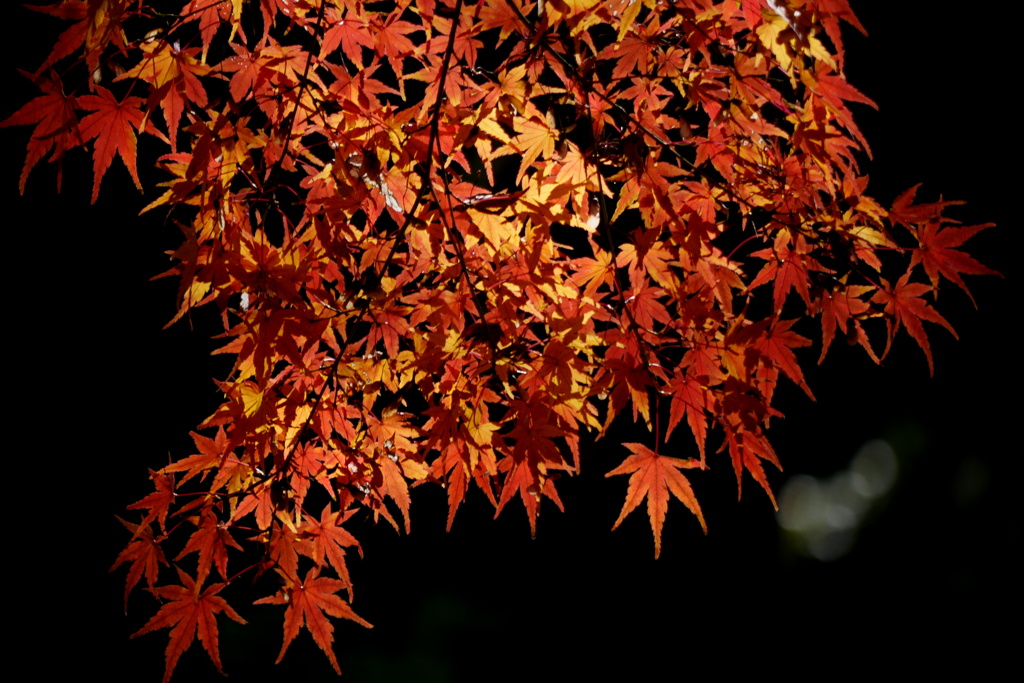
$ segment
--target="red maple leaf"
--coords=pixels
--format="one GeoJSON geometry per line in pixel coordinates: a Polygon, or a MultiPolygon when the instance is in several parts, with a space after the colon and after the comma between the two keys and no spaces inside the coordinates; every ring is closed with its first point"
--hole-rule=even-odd
{"type": "Polygon", "coordinates": [[[338,18],[336,10],[328,9],[326,13],[334,19],[325,32],[321,43],[320,58],[322,59],[341,47],[343,55],[352,61],[360,71],[364,69],[362,54],[362,47],[374,49],[372,34],[368,29],[367,22],[350,13],[343,18],[338,18]]]}
{"type": "Polygon", "coordinates": [[[307,542],[297,536],[295,532],[288,526],[275,522],[272,525],[269,544],[269,559],[276,565],[278,573],[292,580],[298,581],[299,553],[307,554],[306,549],[307,542]]]}
{"type": "Polygon", "coordinates": [[[837,118],[855,137],[870,158],[871,154],[870,147],[859,129],[854,122],[852,114],[845,105],[844,101],[856,102],[868,105],[877,109],[877,104],[847,82],[843,76],[830,74],[831,67],[823,62],[818,65],[816,76],[817,80],[817,92],[829,103],[830,108],[837,118]]]}
{"type": "Polygon", "coordinates": [[[800,386],[811,399],[816,400],[805,380],[795,355],[791,349],[810,345],[810,340],[789,330],[797,320],[779,321],[773,325],[761,336],[757,347],[764,359],[770,362],[773,368],[782,370],[790,379],[800,386]]]}
{"type": "Polygon", "coordinates": [[[53,49],[39,70],[45,68],[70,55],[80,48],[84,47],[85,62],[90,73],[97,74],[104,49],[112,43],[122,49],[125,47],[122,23],[125,16],[128,3],[116,3],[105,0],[64,0],[60,4],[41,6],[26,5],[27,9],[76,22],[62,33],[53,49]]]}
{"type": "Polygon", "coordinates": [[[781,313],[785,301],[790,291],[795,289],[807,307],[811,309],[811,300],[809,288],[809,272],[826,270],[817,262],[805,254],[808,250],[805,239],[798,236],[796,249],[789,248],[790,237],[781,230],[775,241],[775,248],[757,251],[751,255],[768,261],[748,287],[748,291],[768,282],[773,282],[773,293],[774,309],[777,314],[781,313]]]}
{"type": "Polygon", "coordinates": [[[374,48],[379,57],[387,56],[391,62],[397,74],[403,73],[401,59],[416,50],[416,46],[407,36],[411,33],[423,30],[420,26],[397,18],[398,13],[390,15],[383,21],[374,21],[376,30],[373,32],[374,48]]]}
{"type": "Polygon", "coordinates": [[[685,414],[701,454],[701,462],[704,462],[707,431],[707,419],[704,412],[707,401],[706,395],[707,391],[691,372],[683,378],[676,376],[664,392],[672,395],[670,417],[665,439],[667,440],[685,414]]]}
{"type": "Polygon", "coordinates": [[[342,673],[333,651],[333,626],[325,615],[349,619],[371,629],[371,624],[354,613],[349,604],[334,594],[346,587],[342,580],[319,576],[319,567],[312,567],[302,583],[295,583],[285,574],[278,572],[285,580],[285,585],[279,593],[258,600],[253,604],[287,604],[284,619],[284,644],[276,661],[280,664],[290,644],[298,634],[301,627],[306,626],[316,642],[326,654],[337,674],[342,673]]]}
{"type": "Polygon", "coordinates": [[[76,99],[65,94],[60,78],[52,72],[45,76],[34,76],[24,71],[20,72],[27,77],[32,78],[45,94],[31,100],[9,117],[0,123],[0,128],[13,125],[36,125],[27,146],[27,153],[19,181],[19,190],[23,195],[29,173],[40,160],[53,149],[51,160],[58,163],[57,187],[59,191],[61,183],[61,162],[66,151],[83,143],[75,113],[76,99]]]}
{"type": "Polygon", "coordinates": [[[928,339],[920,320],[925,320],[943,325],[953,336],[957,337],[955,330],[944,318],[919,297],[933,289],[924,283],[909,283],[910,269],[900,278],[895,287],[891,287],[887,281],[882,280],[883,287],[871,298],[873,302],[884,304],[888,334],[886,346],[881,358],[885,358],[890,350],[893,339],[902,325],[923,350],[928,362],[930,374],[934,376],[934,364],[928,339]]]}
{"type": "Polygon", "coordinates": [[[92,21],[92,17],[87,16],[88,8],[83,0],[64,1],[61,5],[41,6],[25,5],[31,10],[44,13],[67,20],[76,22],[62,32],[50,53],[38,70],[44,69],[71,54],[85,43],[92,21]]]}
{"type": "Polygon", "coordinates": [[[742,427],[743,417],[748,416],[751,402],[748,396],[734,398],[734,410],[749,409],[743,413],[732,412],[730,418],[721,423],[725,430],[725,440],[720,450],[727,447],[733,464],[738,486],[738,499],[741,498],[743,472],[748,471],[767,493],[776,511],[778,506],[760,461],[767,460],[781,470],[777,457],[767,439],[758,431],[747,430],[742,427]],[[740,418],[736,419],[738,413],[740,418]]]}
{"type": "Polygon", "coordinates": [[[913,204],[916,194],[921,185],[920,183],[905,191],[895,199],[888,213],[889,219],[895,224],[899,224],[912,229],[916,225],[939,219],[946,207],[963,203],[956,201],[942,201],[919,204],[913,204]]]}
{"type": "Polygon", "coordinates": [[[876,363],[880,362],[871,346],[864,330],[855,316],[864,314],[870,309],[869,304],[858,297],[871,290],[871,287],[853,285],[841,290],[823,292],[817,302],[821,312],[822,336],[822,350],[818,361],[819,365],[824,359],[834,337],[837,322],[851,343],[859,343],[876,363]]]}
{"type": "Polygon", "coordinates": [[[153,592],[159,597],[169,601],[138,631],[130,637],[134,638],[161,628],[171,628],[170,639],[165,652],[166,665],[163,683],[167,683],[181,654],[190,647],[197,632],[200,640],[219,672],[223,673],[219,653],[218,632],[215,615],[222,612],[238,623],[245,624],[245,620],[234,611],[218,593],[226,584],[220,583],[211,585],[200,594],[201,583],[197,584],[187,573],[177,569],[182,585],[156,587],[153,592]]]}
{"type": "Polygon", "coordinates": [[[127,608],[128,597],[131,591],[138,583],[144,574],[151,591],[157,579],[160,564],[168,565],[158,541],[155,538],[150,525],[134,525],[118,517],[118,521],[134,534],[132,539],[126,547],[120,553],[110,571],[115,571],[122,563],[131,562],[126,581],[124,599],[125,613],[127,608]]]}
{"type": "Polygon", "coordinates": [[[148,509],[149,511],[143,519],[139,526],[144,526],[155,520],[159,520],[161,528],[166,532],[165,524],[169,509],[175,498],[174,486],[174,478],[154,471],[150,470],[150,476],[157,490],[140,500],[128,506],[128,509],[148,509]]]}
{"type": "Polygon", "coordinates": [[[136,136],[134,130],[141,130],[145,116],[140,107],[145,101],[141,98],[128,96],[119,102],[111,92],[100,86],[96,86],[97,95],[87,95],[78,99],[78,106],[83,109],[95,111],[83,119],[80,126],[81,134],[84,140],[96,139],[93,155],[94,161],[94,182],[91,202],[95,203],[98,197],[100,184],[115,155],[119,154],[129,171],[138,189],[142,189],[136,168],[136,136]]]}
{"type": "Polygon", "coordinates": [[[646,498],[649,516],[655,541],[655,558],[660,555],[662,529],[667,511],[669,492],[685,504],[698,519],[706,534],[707,527],[699,505],[688,481],[678,470],[702,467],[700,462],[693,459],[681,459],[661,456],[642,444],[636,443],[623,443],[633,453],[621,465],[607,473],[606,477],[631,473],[625,504],[612,528],[617,528],[624,518],[646,498]]]}
{"type": "Polygon", "coordinates": [[[931,282],[933,290],[937,297],[940,275],[958,285],[968,296],[975,305],[974,298],[960,276],[961,273],[1001,275],[964,253],[955,249],[982,230],[995,226],[991,223],[971,226],[943,226],[936,220],[928,223],[916,232],[921,247],[912,251],[910,268],[922,262],[931,282]]]}
{"type": "Polygon", "coordinates": [[[222,23],[231,23],[233,8],[236,14],[235,22],[232,26],[232,37],[237,29],[237,16],[241,12],[241,2],[226,3],[222,2],[210,2],[206,0],[190,0],[181,11],[183,23],[198,22],[203,45],[202,57],[205,63],[210,44],[222,23]]]}

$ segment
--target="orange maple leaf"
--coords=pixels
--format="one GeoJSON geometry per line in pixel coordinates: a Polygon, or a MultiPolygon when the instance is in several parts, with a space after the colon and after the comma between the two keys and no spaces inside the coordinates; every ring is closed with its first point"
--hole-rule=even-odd
{"type": "Polygon", "coordinates": [[[538,157],[548,158],[553,154],[558,135],[548,120],[517,118],[514,122],[515,129],[519,133],[513,141],[513,147],[523,155],[515,182],[518,185],[531,165],[538,157]]]}
{"type": "Polygon", "coordinates": [[[666,442],[685,414],[701,455],[701,463],[705,462],[705,448],[707,432],[707,419],[704,412],[707,404],[707,391],[691,373],[681,377],[675,376],[663,393],[671,393],[671,405],[669,422],[665,437],[666,442]]]}
{"type": "Polygon", "coordinates": [[[286,604],[284,623],[284,643],[276,662],[280,663],[285,653],[303,625],[309,630],[316,642],[326,654],[336,672],[340,675],[341,671],[333,651],[333,626],[324,613],[331,616],[350,619],[368,628],[372,628],[371,624],[354,613],[349,604],[334,594],[346,587],[343,581],[327,577],[319,577],[319,567],[312,567],[302,583],[295,583],[285,574],[278,572],[286,581],[280,593],[257,600],[254,604],[286,604]]]}
{"type": "Polygon", "coordinates": [[[667,511],[669,492],[685,504],[698,519],[705,533],[707,528],[702,512],[687,478],[677,470],[682,469],[701,468],[700,462],[694,459],[681,459],[661,456],[642,444],[636,443],[623,443],[633,453],[621,465],[607,473],[606,477],[631,473],[626,500],[618,518],[613,526],[613,530],[646,498],[655,544],[655,559],[660,555],[662,530],[667,511]]]}
{"type": "Polygon", "coordinates": [[[130,637],[134,638],[161,628],[171,628],[170,639],[165,652],[166,665],[163,683],[168,682],[181,654],[190,647],[197,632],[201,643],[220,673],[223,673],[219,652],[218,633],[215,615],[221,612],[240,624],[248,623],[236,613],[218,593],[226,584],[222,583],[213,584],[200,594],[200,585],[181,569],[177,569],[182,585],[156,587],[153,592],[159,597],[169,601],[138,631],[130,637]]]}
{"type": "Polygon", "coordinates": [[[168,130],[167,135],[173,153],[177,151],[176,143],[181,117],[190,102],[201,108],[205,108],[208,102],[206,92],[199,78],[211,72],[209,67],[196,59],[197,48],[178,49],[175,45],[162,40],[144,43],[141,48],[146,55],[140,63],[115,79],[139,78],[152,86],[147,110],[152,111],[157,103],[161,107],[168,130]]]}
{"type": "Polygon", "coordinates": [[[199,556],[197,574],[197,581],[201,584],[210,572],[211,566],[216,566],[222,578],[227,579],[227,550],[229,546],[241,551],[241,547],[231,536],[226,527],[219,522],[214,514],[206,513],[202,517],[199,527],[191,536],[185,547],[176,557],[176,561],[193,552],[197,552],[199,556]]]}
{"type": "Polygon", "coordinates": [[[349,573],[346,565],[344,547],[354,547],[361,553],[361,548],[357,539],[340,525],[356,512],[352,510],[333,512],[330,503],[324,507],[319,522],[309,518],[307,532],[312,538],[312,559],[318,564],[329,562],[341,579],[351,599],[352,594],[352,586],[349,573]]]}

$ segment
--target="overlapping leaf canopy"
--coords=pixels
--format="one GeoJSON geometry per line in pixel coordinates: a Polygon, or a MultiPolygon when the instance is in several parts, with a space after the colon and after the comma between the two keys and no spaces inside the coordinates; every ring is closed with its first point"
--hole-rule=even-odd
{"type": "Polygon", "coordinates": [[[72,22],[32,77],[43,92],[0,124],[33,126],[21,186],[38,163],[83,146],[94,159],[93,201],[116,156],[138,186],[137,137],[160,140],[165,181],[144,209],[166,211],[185,233],[168,274],[180,278],[178,320],[200,305],[219,309],[233,371],[218,384],[224,402],[193,434],[197,452],[151,475],[157,491],[129,507],[143,514],[117,564],[129,563],[128,592],[142,580],[167,603],[139,633],[168,626],[167,678],[196,633],[219,669],[215,613],[242,619],[217,593],[243,572],[273,570],[281,589],[260,603],[286,604],[284,650],[305,624],[337,670],[329,615],[364,623],[336,593],[352,592],[345,552],[360,545],[345,524],[359,509],[410,529],[410,486],[431,481],[447,488],[450,526],[470,486],[483,490],[499,512],[515,497],[523,502],[533,532],[543,497],[562,507],[554,480],[579,470],[581,430],[603,434],[621,412],[648,427],[649,444],[626,443],[622,463],[608,474],[631,474],[621,519],[646,500],[658,554],[670,492],[705,522],[684,470],[710,466],[723,450],[741,484],[748,473],[772,496],[762,463],[779,464],[766,435],[776,385],[783,375],[812,397],[797,353],[820,327],[819,363],[838,335],[880,360],[903,327],[932,361],[923,320],[951,327],[929,304],[943,278],[966,290],[962,275],[992,272],[957,249],[984,226],[961,227],[942,214],[949,202],[915,205],[911,189],[888,210],[871,199],[857,161],[869,152],[848,105],[873,103],[844,79],[841,21],[863,30],[845,0],[412,0],[369,2],[358,0],[72,0],[36,9],[72,22]],[[684,420],[696,444],[664,443],[684,420]],[[157,585],[171,555],[181,584],[157,585]]]}

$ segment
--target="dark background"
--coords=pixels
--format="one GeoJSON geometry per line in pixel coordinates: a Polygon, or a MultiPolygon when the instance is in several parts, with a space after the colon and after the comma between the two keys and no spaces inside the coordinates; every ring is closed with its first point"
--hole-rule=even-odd
{"type": "MultiPolygon", "coordinates": [[[[1019,225],[1010,208],[1020,196],[1019,144],[1008,41],[992,38],[999,27],[992,14],[938,12],[931,1],[897,3],[853,3],[871,38],[848,31],[848,76],[881,110],[856,105],[855,114],[873,148],[871,193],[886,205],[905,188],[923,181],[919,197],[966,200],[952,215],[966,223],[997,222],[967,245],[970,253],[1007,276],[969,279],[979,310],[953,284],[944,282],[938,308],[958,330],[960,341],[928,324],[937,370],[933,379],[915,343],[903,333],[883,367],[875,367],[860,350],[836,345],[821,368],[813,365],[817,348],[801,355],[817,404],[790,385],[780,388],[780,407],[786,415],[771,431],[786,472],[769,474],[777,492],[794,473],[826,477],[843,469],[864,441],[885,437],[897,451],[901,473],[894,490],[861,530],[851,553],[831,563],[803,557],[788,545],[767,499],[748,477],[742,502],[725,455],[713,456],[714,469],[692,478],[710,528],[707,537],[680,504],[670,508],[661,559],[655,561],[646,513],[639,509],[614,533],[609,531],[625,494],[626,478],[603,478],[625,453],[614,438],[585,446],[582,475],[559,482],[566,514],[546,503],[533,541],[523,511],[513,504],[496,522],[483,495],[473,496],[445,535],[445,499],[439,486],[415,490],[412,535],[400,538],[386,525],[356,524],[367,558],[351,562],[358,612],[376,628],[336,621],[336,651],[348,681],[470,681],[628,673],[633,676],[756,671],[820,676],[889,666],[927,673],[968,666],[979,675],[1008,660],[1017,640],[997,622],[1018,617],[1020,517],[1017,507],[1020,446],[1010,420],[1019,419],[1019,343],[1009,327],[1019,308],[1019,225]]],[[[5,252],[9,491],[6,568],[10,626],[18,633],[8,652],[35,661],[39,672],[98,673],[108,680],[159,681],[167,630],[129,641],[157,606],[137,590],[126,618],[121,609],[124,572],[106,572],[128,537],[114,517],[151,490],[146,471],[193,451],[188,432],[218,404],[211,378],[225,374],[223,359],[210,359],[209,317],[161,330],[173,313],[174,282],[148,280],[170,264],[163,251],[175,247],[181,236],[158,215],[136,216],[146,200],[134,190],[121,161],[114,161],[96,205],[90,207],[91,169],[83,151],[70,154],[61,195],[54,193],[54,168],[41,164],[19,198],[17,181],[30,128],[0,131],[5,252]]],[[[335,680],[329,664],[304,630],[279,666],[281,608],[247,603],[274,590],[269,582],[231,587],[225,595],[251,625],[220,621],[224,668],[236,680],[335,680]]],[[[60,23],[17,8],[5,17],[2,119],[36,94],[14,68],[34,69],[52,44],[60,23]]],[[[175,681],[220,679],[197,642],[178,664],[175,681]]],[[[146,169],[144,146],[139,159],[149,199],[159,179],[146,169]]]]}

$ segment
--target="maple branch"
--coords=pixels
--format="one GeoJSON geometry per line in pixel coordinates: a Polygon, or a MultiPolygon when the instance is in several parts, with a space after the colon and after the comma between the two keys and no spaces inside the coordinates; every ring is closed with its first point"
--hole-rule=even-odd
{"type": "MultiPolygon", "coordinates": [[[[397,245],[403,239],[416,211],[426,194],[428,187],[432,187],[430,174],[434,158],[434,149],[438,146],[439,130],[439,121],[449,67],[449,63],[454,53],[454,47],[457,30],[457,24],[463,5],[463,0],[457,0],[453,13],[455,17],[442,59],[442,64],[438,80],[437,94],[431,114],[429,126],[430,130],[427,147],[427,156],[424,167],[420,169],[421,185],[414,199],[413,206],[405,213],[405,217],[399,229],[393,244],[397,245]]],[[[395,246],[391,246],[381,270],[384,273],[392,263],[395,252],[395,246]]]]}
{"type": "Polygon", "coordinates": [[[782,375],[812,396],[794,351],[812,343],[792,330],[803,319],[821,324],[823,358],[838,330],[879,362],[861,322],[884,319],[885,357],[902,328],[933,362],[922,320],[953,329],[932,307],[940,280],[992,272],[957,249],[981,227],[953,229],[942,215],[947,202],[914,206],[911,190],[885,209],[869,196],[857,165],[868,148],[846,105],[870,101],[845,81],[837,22],[855,22],[844,0],[816,3],[814,12],[762,11],[752,2],[541,2],[467,3],[463,0],[369,2],[197,0],[171,15],[138,0],[64,2],[35,9],[73,22],[33,77],[42,92],[0,124],[32,126],[20,185],[38,162],[86,145],[93,163],[94,195],[116,155],[137,184],[136,139],[147,132],[171,150],[156,162],[170,176],[164,193],[145,210],[166,205],[168,219],[189,212],[169,273],[180,278],[174,322],[202,305],[217,304],[232,366],[218,386],[222,402],[192,435],[197,451],[151,474],[155,492],[129,506],[143,517],[115,565],[130,562],[125,598],[141,579],[166,603],[138,634],[169,626],[166,678],[197,633],[219,670],[214,616],[237,616],[216,593],[248,572],[257,576],[272,567],[283,586],[261,602],[285,606],[284,651],[304,624],[336,668],[328,615],[364,623],[335,593],[352,588],[343,555],[358,543],[341,524],[358,511],[398,526],[394,506],[409,525],[410,489],[426,481],[446,487],[449,525],[471,487],[479,488],[498,510],[520,497],[533,531],[543,496],[562,506],[553,482],[560,471],[579,472],[581,431],[597,429],[601,438],[627,409],[654,434],[654,448],[627,442],[630,455],[610,473],[631,475],[619,522],[646,498],[657,557],[669,498],[676,497],[707,527],[682,469],[706,468],[707,431],[720,429],[740,490],[749,474],[775,503],[762,462],[779,463],[766,435],[782,375]],[[678,424],[689,424],[701,461],[659,454],[678,424]],[[58,75],[66,60],[86,67],[88,95],[67,94],[58,75]],[[155,587],[162,564],[179,572],[180,585],[155,587]],[[227,571],[236,550],[247,556],[242,571],[227,571]],[[138,17],[156,29],[132,41],[138,17]],[[184,547],[168,564],[169,536],[184,547]],[[180,569],[185,556],[197,560],[192,576],[180,569]],[[821,24],[836,51],[814,37],[821,24]],[[231,527],[256,544],[236,544],[231,527]],[[318,519],[310,512],[330,497],[318,519]]]}
{"type": "MultiPolygon", "coordinates": [[[[434,192],[433,184],[430,180],[430,170],[433,165],[434,151],[438,147],[439,123],[443,95],[450,61],[454,53],[454,46],[458,23],[454,20],[442,60],[442,66],[438,81],[438,94],[431,117],[430,128],[430,135],[427,147],[426,169],[421,186],[409,211],[405,212],[405,218],[390,246],[387,256],[380,272],[385,274],[396,253],[395,248],[402,240],[428,187],[434,192]]],[[[319,391],[314,396],[312,408],[302,427],[302,431],[307,430],[315,417],[327,387],[332,385],[337,375],[340,359],[334,361],[330,371],[319,391]]],[[[291,466],[299,443],[296,439],[276,473],[270,471],[246,490],[251,491],[254,486],[267,480],[273,476],[283,477],[291,466]]],[[[461,235],[453,229],[448,229],[449,234],[454,235],[456,247],[463,267],[462,272],[466,274],[467,270],[461,250],[461,235]]],[[[360,301],[360,308],[365,312],[371,304],[370,297],[363,297],[360,301]]],[[[463,0],[456,0],[454,13],[457,19],[461,12],[463,0]]],[[[466,275],[472,294],[476,299],[477,294],[473,285],[466,275]]],[[[321,0],[318,24],[322,20],[324,4],[321,0]]],[[[308,54],[306,65],[307,73],[312,52],[308,54]]],[[[441,208],[440,200],[435,195],[435,200],[441,208]]],[[[281,158],[274,169],[280,168],[281,158]]],[[[292,122],[297,110],[292,111],[292,122]]],[[[303,84],[307,80],[304,73],[303,84]]],[[[443,164],[441,174],[444,178],[443,164]]],[[[478,310],[487,310],[485,306],[478,310]]]]}
{"type": "MultiPolygon", "coordinates": [[[[285,131],[281,153],[271,171],[267,174],[268,182],[274,180],[280,173],[284,161],[290,153],[289,148],[294,124],[300,108],[303,95],[309,83],[309,74],[313,59],[313,51],[307,51],[305,63],[302,75],[299,80],[299,91],[296,97],[295,104],[288,116],[287,125],[283,127],[285,131]]],[[[325,14],[325,0],[319,0],[316,28],[317,33],[323,35],[323,22],[325,14]]]]}

